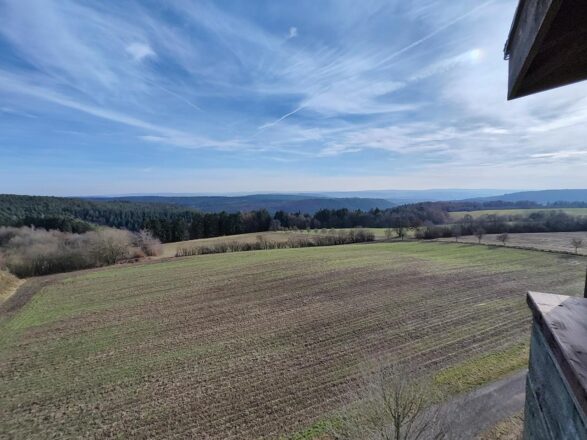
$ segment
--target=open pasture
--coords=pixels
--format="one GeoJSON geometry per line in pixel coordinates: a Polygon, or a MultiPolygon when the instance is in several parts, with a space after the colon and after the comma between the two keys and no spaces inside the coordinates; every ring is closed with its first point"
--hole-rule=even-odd
{"type": "Polygon", "coordinates": [[[144,438],[149,437],[227,439],[275,438],[302,431],[324,419],[340,405],[340,397],[358,374],[365,361],[377,356],[403,361],[453,387],[457,377],[479,377],[486,381],[526,363],[518,358],[529,337],[530,314],[525,304],[525,292],[530,289],[571,295],[581,292],[587,258],[521,250],[431,242],[403,243],[381,243],[206,255],[65,274],[46,284],[19,311],[0,314],[0,424],[4,437],[17,438],[83,437],[88,438],[144,438]]]}
{"type": "Polygon", "coordinates": [[[587,208],[533,208],[529,209],[501,209],[489,210],[467,211],[457,211],[449,213],[451,218],[456,221],[461,220],[468,214],[474,218],[478,218],[487,215],[509,215],[513,216],[515,215],[526,216],[534,212],[547,211],[562,211],[569,215],[578,216],[587,216],[587,208]]]}
{"type": "MultiPolygon", "coordinates": [[[[555,232],[551,233],[516,233],[508,234],[507,246],[513,246],[525,248],[551,251],[576,252],[571,242],[574,237],[583,240],[583,247],[578,249],[579,255],[587,255],[587,232],[555,232]]],[[[488,234],[483,237],[482,244],[503,245],[497,238],[499,234],[488,234]]],[[[478,243],[478,239],[474,236],[464,236],[459,238],[459,242],[468,243],[478,243]]],[[[454,242],[455,238],[443,238],[437,240],[442,241],[454,242]]]]}

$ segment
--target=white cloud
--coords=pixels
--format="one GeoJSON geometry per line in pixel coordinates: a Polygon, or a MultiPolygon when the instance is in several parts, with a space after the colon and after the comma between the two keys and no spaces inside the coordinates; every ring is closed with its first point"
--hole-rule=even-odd
{"type": "Polygon", "coordinates": [[[126,47],[126,51],[132,56],[135,61],[142,61],[147,58],[152,58],[156,57],[156,54],[152,48],[148,44],[144,43],[134,42],[126,47]]]}
{"type": "Polygon", "coordinates": [[[298,31],[297,27],[292,27],[294,26],[290,27],[288,33],[288,37],[286,38],[290,39],[294,38],[298,36],[298,31]]]}

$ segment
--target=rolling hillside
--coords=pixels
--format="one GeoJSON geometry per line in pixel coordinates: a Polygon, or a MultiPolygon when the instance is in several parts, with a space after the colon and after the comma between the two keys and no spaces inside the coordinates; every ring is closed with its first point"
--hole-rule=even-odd
{"type": "Polygon", "coordinates": [[[563,189],[559,190],[549,190],[531,191],[517,192],[494,196],[471,199],[470,200],[483,202],[492,201],[500,201],[515,202],[528,201],[542,204],[546,204],[560,202],[583,202],[587,203],[587,189],[563,189]]]}

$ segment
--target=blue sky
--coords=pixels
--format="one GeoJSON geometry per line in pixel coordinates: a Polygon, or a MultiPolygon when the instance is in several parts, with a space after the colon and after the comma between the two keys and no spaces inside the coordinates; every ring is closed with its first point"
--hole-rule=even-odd
{"type": "Polygon", "coordinates": [[[567,188],[587,186],[587,84],[581,83],[507,103],[507,66],[502,53],[517,1],[422,0],[234,1],[144,0],[140,1],[0,0],[0,192],[66,195],[181,192],[247,192],[449,188],[567,188]]]}

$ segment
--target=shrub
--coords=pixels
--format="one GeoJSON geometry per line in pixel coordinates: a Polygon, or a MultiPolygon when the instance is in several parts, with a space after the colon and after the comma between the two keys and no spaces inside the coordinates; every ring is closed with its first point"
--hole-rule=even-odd
{"type": "Polygon", "coordinates": [[[52,230],[39,229],[28,227],[0,227],[0,258],[4,267],[17,276],[22,277],[45,275],[108,265],[133,258],[141,258],[147,255],[155,255],[160,246],[159,242],[147,234],[134,234],[128,231],[109,228],[102,228],[82,234],[76,234],[52,230]]]}
{"type": "Polygon", "coordinates": [[[356,243],[374,241],[376,236],[371,232],[359,228],[349,231],[330,231],[328,235],[298,237],[290,236],[286,242],[268,240],[262,236],[258,236],[256,242],[252,243],[240,242],[235,241],[218,243],[210,246],[203,246],[188,248],[179,248],[176,252],[176,257],[182,257],[207,254],[259,250],[312,247],[317,246],[327,246],[356,243]]]}

